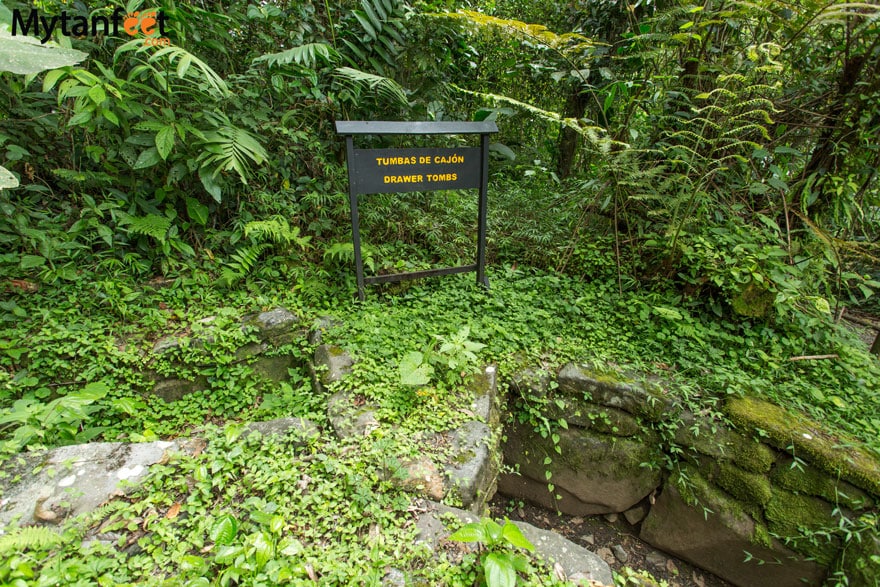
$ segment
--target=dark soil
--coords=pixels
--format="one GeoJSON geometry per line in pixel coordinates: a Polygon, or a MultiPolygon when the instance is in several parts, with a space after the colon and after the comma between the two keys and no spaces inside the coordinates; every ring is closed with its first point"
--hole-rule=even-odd
{"type": "Polygon", "coordinates": [[[615,572],[621,573],[625,567],[638,571],[646,570],[662,585],[665,580],[670,587],[732,587],[730,583],[673,556],[652,547],[638,538],[638,526],[633,526],[621,515],[616,515],[576,517],[549,511],[543,508],[513,500],[498,495],[490,504],[493,519],[508,518],[515,521],[524,521],[540,528],[551,530],[601,556],[615,572]]]}

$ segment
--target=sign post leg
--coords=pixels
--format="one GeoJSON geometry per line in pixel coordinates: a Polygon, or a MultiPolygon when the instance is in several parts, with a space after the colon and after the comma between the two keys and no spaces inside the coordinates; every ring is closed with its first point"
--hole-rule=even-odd
{"type": "Polygon", "coordinates": [[[479,200],[478,223],[477,272],[477,282],[488,288],[489,284],[488,279],[485,273],[486,259],[487,212],[488,202],[488,158],[489,134],[481,134],[481,178],[479,200]]]}
{"type": "MultiPolygon", "coordinates": [[[[358,293],[358,297],[360,301],[365,301],[365,286],[363,264],[359,229],[358,196],[357,190],[354,184],[355,178],[349,177],[349,189],[350,211],[352,227],[353,249],[356,268],[356,274],[358,293]]],[[[347,159],[350,163],[353,159],[354,149],[352,136],[347,136],[346,141],[347,159]]]]}

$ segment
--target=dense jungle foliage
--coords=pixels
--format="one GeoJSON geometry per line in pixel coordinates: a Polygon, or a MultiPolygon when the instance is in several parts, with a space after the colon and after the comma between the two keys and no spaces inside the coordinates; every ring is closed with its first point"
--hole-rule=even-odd
{"type": "MultiPolygon", "coordinates": [[[[304,376],[272,392],[236,382],[241,375],[229,361],[210,397],[196,396],[176,407],[141,397],[129,368],[166,332],[198,328],[199,319],[212,314],[231,337],[217,342],[216,357],[245,341],[232,326],[240,314],[281,304],[306,317],[346,314],[348,342],[365,354],[397,356],[458,332],[479,343],[481,360],[508,361],[514,353],[545,364],[590,356],[679,379],[693,401],[754,392],[801,409],[880,454],[880,368],[837,323],[843,310],[873,312],[880,230],[880,6],[876,1],[592,0],[580,2],[343,0],[300,0],[95,3],[0,0],[0,433],[3,460],[28,447],[95,439],[145,440],[179,435],[204,423],[295,415],[322,416],[304,376]],[[500,129],[490,148],[489,260],[492,295],[460,279],[370,290],[379,300],[356,306],[344,145],[333,129],[336,120],[494,120],[500,129]],[[167,16],[162,39],[91,29],[68,37],[55,29],[48,49],[10,35],[30,10],[87,18],[160,10],[167,16]],[[835,355],[832,359],[789,362],[802,355],[835,355]]],[[[469,192],[364,196],[360,209],[367,272],[379,275],[473,262],[477,199],[469,192]]],[[[359,376],[403,415],[429,401],[377,389],[396,380],[395,373],[367,361],[359,376]]],[[[362,146],[422,146],[428,139],[366,138],[362,146]]],[[[394,511],[405,507],[390,493],[376,500],[394,511]]],[[[444,146],[474,144],[464,137],[448,137],[444,146]]],[[[392,562],[394,553],[374,546],[379,560],[392,562]]],[[[357,577],[364,569],[346,567],[345,577],[357,577]]]]}

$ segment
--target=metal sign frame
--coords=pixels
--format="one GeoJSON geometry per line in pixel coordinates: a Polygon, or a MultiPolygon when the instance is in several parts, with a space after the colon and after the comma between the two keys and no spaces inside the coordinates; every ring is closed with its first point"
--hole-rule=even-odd
{"type": "Polygon", "coordinates": [[[365,284],[402,281],[410,279],[475,271],[477,283],[489,286],[485,271],[488,189],[488,169],[489,135],[499,132],[495,122],[402,122],[380,121],[336,121],[336,132],[345,138],[349,184],[349,197],[356,272],[359,300],[365,301],[365,284]],[[361,249],[358,207],[358,196],[364,194],[446,190],[449,189],[479,189],[478,236],[476,264],[387,275],[365,277],[361,249]],[[376,149],[355,149],[353,137],[364,135],[457,135],[462,134],[480,134],[479,148],[467,147],[458,149],[436,148],[376,149]]]}

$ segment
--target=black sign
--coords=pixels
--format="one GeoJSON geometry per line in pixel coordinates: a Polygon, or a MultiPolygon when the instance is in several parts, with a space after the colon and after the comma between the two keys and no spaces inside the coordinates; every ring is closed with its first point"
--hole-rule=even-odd
{"type": "Polygon", "coordinates": [[[350,166],[350,179],[357,194],[393,193],[457,189],[475,189],[480,187],[481,152],[479,148],[473,147],[455,149],[445,148],[397,149],[355,149],[353,159],[350,166]]]}
{"type": "Polygon", "coordinates": [[[336,121],[336,131],[345,137],[349,175],[349,195],[355,263],[359,300],[365,300],[364,285],[370,283],[391,282],[438,275],[446,275],[473,271],[477,272],[477,282],[489,287],[485,272],[485,260],[488,200],[488,158],[489,134],[498,132],[495,122],[403,122],[381,121],[336,121]],[[475,188],[479,190],[477,234],[477,252],[474,264],[455,267],[431,269],[423,271],[364,277],[359,226],[358,195],[475,188]],[[354,135],[445,135],[480,134],[480,147],[387,149],[355,149],[354,135]]]}

